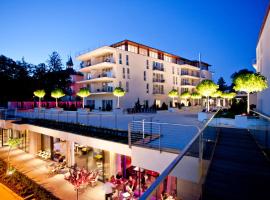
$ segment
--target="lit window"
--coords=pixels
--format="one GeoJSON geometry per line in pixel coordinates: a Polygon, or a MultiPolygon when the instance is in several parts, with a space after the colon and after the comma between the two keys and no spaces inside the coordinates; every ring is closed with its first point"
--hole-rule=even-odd
{"type": "Polygon", "coordinates": [[[158,54],[155,52],[150,51],[149,54],[150,57],[154,58],[158,58],[158,54]]]}

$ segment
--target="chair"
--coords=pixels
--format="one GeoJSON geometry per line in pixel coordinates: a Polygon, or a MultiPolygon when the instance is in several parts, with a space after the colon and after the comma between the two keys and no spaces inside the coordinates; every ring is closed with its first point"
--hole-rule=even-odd
{"type": "Polygon", "coordinates": [[[97,174],[95,178],[91,180],[90,181],[90,186],[92,187],[96,186],[98,181],[99,175],[97,174]]]}

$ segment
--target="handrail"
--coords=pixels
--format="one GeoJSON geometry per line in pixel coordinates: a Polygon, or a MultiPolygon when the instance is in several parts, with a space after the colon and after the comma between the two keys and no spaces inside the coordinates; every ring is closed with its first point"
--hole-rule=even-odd
{"type": "Polygon", "coordinates": [[[270,117],[266,115],[253,110],[249,110],[252,112],[261,116],[266,119],[270,121],[270,117]]]}
{"type": "Polygon", "coordinates": [[[200,129],[193,139],[189,142],[183,150],[169,165],[161,174],[162,175],[158,176],[154,183],[152,184],[140,198],[140,200],[144,200],[148,198],[155,190],[159,185],[171,172],[177,165],[188,151],[191,146],[199,137],[204,130],[208,125],[210,122],[219,111],[219,110],[214,113],[214,114],[206,123],[203,127],[204,128],[200,129]]]}

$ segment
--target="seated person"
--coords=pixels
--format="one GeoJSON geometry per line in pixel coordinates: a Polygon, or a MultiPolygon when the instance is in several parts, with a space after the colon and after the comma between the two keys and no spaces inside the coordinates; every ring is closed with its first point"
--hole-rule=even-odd
{"type": "Polygon", "coordinates": [[[110,179],[111,184],[112,183],[115,183],[116,181],[115,177],[114,176],[113,174],[110,179]]]}
{"type": "Polygon", "coordinates": [[[116,179],[121,179],[123,177],[122,172],[118,172],[116,176],[116,179]]]}
{"type": "Polygon", "coordinates": [[[126,192],[127,192],[132,196],[133,196],[132,185],[129,183],[128,183],[125,188],[126,192]]]}

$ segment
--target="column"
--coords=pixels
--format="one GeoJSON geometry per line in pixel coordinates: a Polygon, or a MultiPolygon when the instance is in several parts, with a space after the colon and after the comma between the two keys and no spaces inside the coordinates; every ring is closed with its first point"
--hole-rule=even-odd
{"type": "Polygon", "coordinates": [[[75,157],[74,146],[74,142],[72,141],[66,141],[66,152],[67,150],[66,157],[67,163],[69,167],[74,165],[75,163],[75,157]]]}

